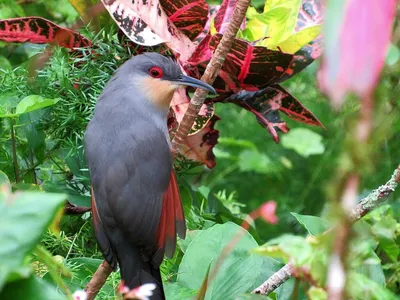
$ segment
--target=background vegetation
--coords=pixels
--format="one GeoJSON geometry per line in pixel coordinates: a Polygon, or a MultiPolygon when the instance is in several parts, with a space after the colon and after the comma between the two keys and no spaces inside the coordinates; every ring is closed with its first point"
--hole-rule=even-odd
{"type": "MultiPolygon", "coordinates": [[[[275,299],[325,299],[326,266],[328,262],[330,239],[317,244],[310,242],[311,236],[318,235],[332,217],[330,201],[337,195],[333,191],[344,165],[343,158],[360,105],[357,97],[349,97],[341,110],[335,110],[318,88],[316,78],[319,60],[282,84],[320,119],[326,129],[301,124],[283,117],[292,131],[281,136],[281,142],[276,144],[256,121],[253,114],[236,105],[216,103],[216,112],[223,120],[216,123],[220,138],[214,149],[217,165],[212,169],[184,161],[179,162],[179,180],[189,232],[186,240],[181,240],[174,258],[163,262],[162,271],[168,299],[187,299],[197,294],[210,264],[240,228],[243,218],[270,199],[277,201],[278,222],[275,226],[258,219],[228,258],[207,290],[206,299],[256,299],[255,295],[246,294],[267,279],[290,259],[307,268],[304,274],[290,280],[268,297],[275,299]],[[266,243],[280,247],[279,251],[263,248],[250,255],[248,251],[266,243]],[[305,221],[296,214],[318,216],[325,218],[305,221]],[[309,226],[321,226],[315,232],[309,226]],[[313,280],[307,280],[308,273],[313,280]]],[[[62,215],[64,199],[78,206],[90,206],[90,185],[82,144],[83,134],[99,94],[115,69],[136,50],[122,45],[118,36],[118,27],[107,14],[103,14],[102,28],[98,32],[84,26],[80,31],[94,43],[98,55],[95,60],[86,49],[73,53],[56,46],[48,62],[33,76],[32,69],[46,45],[0,42],[0,181],[3,185],[0,205],[5,215],[0,219],[0,299],[62,299],[85,286],[102,260],[92,229],[90,213],[62,215]],[[12,189],[13,196],[6,190],[9,185],[12,189]],[[7,207],[8,201],[16,204],[7,207]]],[[[355,299],[395,299],[400,293],[400,265],[399,261],[400,227],[400,193],[397,189],[385,204],[368,215],[355,228],[349,258],[353,270],[357,271],[351,282],[350,295],[355,299]]],[[[371,155],[362,172],[359,200],[387,181],[400,162],[400,86],[399,39],[394,38],[386,59],[386,64],[375,94],[374,129],[369,148],[371,155]]],[[[65,27],[71,27],[80,17],[68,0],[49,0],[23,1],[3,0],[0,4],[0,19],[28,16],[41,16],[65,27]]],[[[109,299],[117,295],[119,275],[113,272],[99,295],[99,299],[109,299]]],[[[253,1],[251,5],[261,11],[264,6],[264,1],[253,1]]]]}

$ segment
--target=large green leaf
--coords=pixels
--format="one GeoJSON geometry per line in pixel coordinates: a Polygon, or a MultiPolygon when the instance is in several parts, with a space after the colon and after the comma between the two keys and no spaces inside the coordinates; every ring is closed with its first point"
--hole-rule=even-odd
{"type": "MultiPolygon", "coordinates": [[[[227,299],[250,290],[254,281],[258,280],[260,273],[263,260],[258,256],[247,252],[257,246],[257,244],[253,237],[246,231],[243,237],[226,258],[217,273],[216,277],[209,282],[205,299],[227,299]]],[[[211,262],[211,271],[224,246],[231,242],[233,237],[239,232],[245,229],[233,223],[229,222],[224,224],[218,224],[198,234],[193,240],[188,247],[180,265],[178,275],[178,282],[190,289],[199,290],[208,268],[211,262]]]]}
{"type": "Polygon", "coordinates": [[[11,283],[7,284],[4,288],[0,293],[0,299],[21,300],[67,300],[66,296],[63,295],[58,292],[55,287],[44,281],[35,276],[32,276],[27,279],[18,280],[11,283]]]}
{"type": "Polygon", "coordinates": [[[186,287],[176,282],[172,283],[164,283],[164,289],[166,297],[166,299],[181,300],[194,299],[194,296],[196,296],[197,292],[186,287]]]}
{"type": "Polygon", "coordinates": [[[282,137],[282,146],[289,149],[293,150],[303,157],[307,157],[311,155],[320,154],[324,153],[325,149],[324,145],[322,142],[322,136],[308,129],[304,128],[295,128],[288,133],[282,137]]]}
{"type": "Polygon", "coordinates": [[[38,95],[30,95],[21,100],[18,104],[16,108],[16,114],[18,115],[29,112],[44,108],[55,104],[60,100],[58,99],[51,99],[42,97],[38,95]]]}
{"type": "MultiPolygon", "coordinates": [[[[21,266],[25,257],[35,246],[39,241],[44,231],[50,224],[56,213],[62,206],[66,197],[61,194],[50,194],[39,192],[17,192],[7,200],[3,200],[0,204],[0,209],[2,216],[0,220],[0,269],[2,274],[6,276],[16,268],[21,266]]],[[[0,289],[5,282],[0,282],[0,289]]]]}
{"type": "Polygon", "coordinates": [[[283,234],[277,238],[269,240],[267,243],[252,250],[252,252],[257,253],[261,255],[280,258],[286,260],[290,258],[295,265],[302,265],[309,261],[313,254],[313,250],[309,243],[302,237],[289,234],[283,234]]]}
{"type": "Polygon", "coordinates": [[[45,98],[38,95],[30,95],[21,100],[16,106],[16,110],[15,113],[11,113],[7,112],[7,109],[3,107],[0,111],[0,117],[4,118],[7,117],[16,117],[22,114],[30,112],[50,106],[56,104],[59,100],[58,98],[54,99],[45,98]]]}
{"type": "Polygon", "coordinates": [[[329,222],[319,217],[307,215],[302,215],[292,212],[291,213],[297,220],[309,233],[310,234],[315,236],[322,233],[330,227],[329,222]]]}

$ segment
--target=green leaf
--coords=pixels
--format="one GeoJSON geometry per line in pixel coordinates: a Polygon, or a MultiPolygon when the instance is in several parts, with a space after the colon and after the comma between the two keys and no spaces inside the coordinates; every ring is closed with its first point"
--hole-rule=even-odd
{"type": "Polygon", "coordinates": [[[399,254],[400,254],[400,250],[395,240],[396,238],[396,230],[397,222],[392,216],[387,216],[386,218],[379,221],[375,223],[372,227],[372,232],[378,238],[380,248],[382,249],[393,262],[397,262],[399,254]]]}
{"type": "Polygon", "coordinates": [[[399,61],[400,57],[400,49],[396,46],[391,43],[390,44],[387,51],[386,60],[386,64],[390,66],[391,66],[395,64],[399,61]]]}
{"type": "Polygon", "coordinates": [[[4,202],[5,200],[11,192],[11,184],[8,177],[4,172],[0,171],[0,203],[4,202]]]}
{"type": "Polygon", "coordinates": [[[303,265],[311,259],[313,255],[313,250],[310,244],[306,241],[304,237],[297,236],[289,234],[284,234],[277,238],[272,239],[263,245],[256,248],[252,249],[251,253],[256,253],[260,255],[277,257],[278,258],[286,259],[290,258],[294,265],[303,265]]]}
{"type": "Polygon", "coordinates": [[[361,294],[364,299],[390,300],[398,300],[397,296],[383,286],[363,275],[355,272],[349,272],[348,277],[347,287],[347,291],[349,298],[355,299],[359,299],[361,294]]]}
{"type": "Polygon", "coordinates": [[[256,150],[245,150],[240,153],[239,158],[238,164],[241,171],[246,172],[253,171],[255,172],[264,174],[272,172],[272,162],[270,158],[264,154],[263,154],[256,150]]]}
{"type": "Polygon", "coordinates": [[[1,55],[0,56],[0,69],[5,70],[7,70],[11,71],[12,70],[12,66],[8,59],[5,57],[1,55]]]}
{"type": "Polygon", "coordinates": [[[29,112],[44,108],[53,105],[57,103],[60,99],[54,99],[44,98],[40,96],[36,95],[30,95],[21,100],[18,104],[16,108],[16,115],[18,115],[29,112]]]}
{"type": "Polygon", "coordinates": [[[317,287],[313,286],[308,290],[308,295],[310,300],[326,300],[327,298],[327,292],[322,288],[317,287]]]}
{"type": "MultiPolygon", "coordinates": [[[[49,226],[55,215],[65,202],[65,196],[61,194],[48,194],[41,192],[19,192],[14,194],[10,200],[0,202],[0,208],[2,215],[0,222],[0,258],[0,270],[6,274],[21,266],[25,257],[35,246],[39,241],[45,229],[49,226]]],[[[0,281],[0,288],[5,283],[0,281]]]]}
{"type": "Polygon", "coordinates": [[[166,297],[166,299],[183,300],[190,299],[194,298],[195,295],[196,297],[197,291],[188,288],[176,282],[172,283],[170,283],[166,282],[165,284],[164,282],[164,290],[166,297]]]}
{"type": "Polygon", "coordinates": [[[310,234],[315,236],[320,234],[327,230],[330,227],[329,222],[319,217],[307,215],[302,215],[292,212],[291,213],[297,220],[309,233],[310,234]]]}
{"type": "Polygon", "coordinates": [[[193,240],[201,231],[202,230],[188,230],[186,234],[185,240],[179,239],[178,244],[181,249],[183,253],[185,253],[188,247],[193,240]]]}
{"type": "Polygon", "coordinates": [[[0,293],[0,299],[25,300],[42,300],[46,299],[57,300],[67,300],[66,296],[63,295],[56,291],[56,287],[51,285],[35,276],[32,276],[27,279],[20,280],[7,284],[4,288],[0,293]]]}
{"type": "Polygon", "coordinates": [[[34,111],[29,113],[21,115],[18,123],[22,125],[18,127],[18,132],[23,131],[28,141],[28,145],[32,152],[36,156],[37,160],[41,162],[44,158],[45,146],[46,148],[45,139],[46,137],[42,127],[42,120],[43,114],[39,111],[34,111]]]}
{"type": "Polygon", "coordinates": [[[21,17],[25,16],[25,14],[23,8],[14,0],[2,0],[0,4],[0,19],[5,19],[10,18],[21,17]]]}
{"type": "Polygon", "coordinates": [[[325,148],[322,142],[322,136],[308,129],[304,128],[295,128],[288,133],[282,137],[282,146],[288,149],[292,149],[300,155],[304,157],[307,157],[311,155],[320,154],[324,153],[325,148]]]}
{"type": "Polygon", "coordinates": [[[70,203],[78,206],[82,206],[91,207],[91,198],[92,197],[83,195],[65,185],[61,183],[57,184],[53,182],[49,181],[43,181],[42,185],[41,183],[41,187],[45,192],[52,193],[61,193],[66,194],[70,203]]]}
{"type": "Polygon", "coordinates": [[[233,298],[236,300],[270,300],[273,299],[268,296],[253,294],[243,294],[233,298]]]}
{"type": "MultiPolygon", "coordinates": [[[[259,276],[262,264],[262,258],[256,255],[249,255],[248,250],[255,248],[257,244],[253,237],[246,230],[244,235],[227,257],[218,271],[216,277],[209,283],[205,299],[228,299],[240,294],[248,291],[251,287],[253,283],[259,276]]],[[[177,282],[191,289],[196,290],[200,288],[208,267],[211,261],[211,271],[213,270],[216,261],[224,246],[232,241],[232,238],[239,232],[244,231],[242,227],[230,222],[221,225],[218,224],[198,234],[189,245],[183,258],[179,268],[177,282]]]]}
{"type": "Polygon", "coordinates": [[[378,256],[374,253],[375,259],[369,259],[364,261],[356,270],[358,273],[362,274],[377,283],[383,286],[385,286],[386,282],[385,281],[385,276],[383,271],[382,266],[379,262],[380,260],[378,256]]]}

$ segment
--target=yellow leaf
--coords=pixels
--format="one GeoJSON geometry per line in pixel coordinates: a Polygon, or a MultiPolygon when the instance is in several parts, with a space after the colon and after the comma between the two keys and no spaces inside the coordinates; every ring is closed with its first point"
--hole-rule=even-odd
{"type": "Polygon", "coordinates": [[[255,41],[267,36],[269,26],[257,19],[253,19],[253,20],[248,21],[246,25],[246,29],[243,32],[243,36],[250,41],[255,41]]]}
{"type": "Polygon", "coordinates": [[[213,35],[217,33],[217,31],[215,25],[215,18],[212,18],[210,22],[210,34],[213,35]]]}
{"type": "MultiPolygon", "coordinates": [[[[321,30],[321,25],[314,25],[316,26],[311,26],[304,29],[298,32],[291,36],[287,39],[274,45],[269,43],[268,47],[273,50],[277,50],[278,46],[283,52],[293,54],[306,45],[314,39],[320,34],[321,30]]],[[[260,43],[261,46],[267,46],[265,44],[266,40],[260,43]]]]}
{"type": "MultiPolygon", "coordinates": [[[[285,8],[289,10],[287,13],[286,24],[285,29],[281,32],[279,32],[280,36],[281,36],[280,41],[286,39],[294,32],[297,21],[298,13],[301,6],[302,0],[267,0],[264,9],[264,13],[270,12],[272,10],[279,8],[285,8]]],[[[273,36],[270,32],[271,37],[273,36]]]]}

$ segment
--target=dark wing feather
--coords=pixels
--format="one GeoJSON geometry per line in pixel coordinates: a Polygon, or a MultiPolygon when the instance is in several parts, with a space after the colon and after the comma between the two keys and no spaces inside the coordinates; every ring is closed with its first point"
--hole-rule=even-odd
{"type": "Polygon", "coordinates": [[[111,244],[117,247],[122,241],[131,243],[142,248],[143,255],[150,259],[158,249],[157,240],[157,231],[161,215],[164,194],[169,184],[172,167],[172,159],[169,146],[163,132],[149,119],[137,117],[133,120],[129,110],[126,106],[121,106],[121,111],[115,108],[108,110],[104,107],[97,108],[97,113],[90,123],[85,136],[85,146],[98,215],[105,233],[111,244]],[[108,122],[103,122],[106,117],[108,122]],[[122,120],[129,117],[129,120],[122,120]]]}

